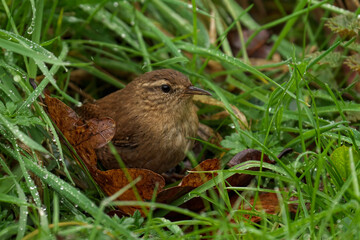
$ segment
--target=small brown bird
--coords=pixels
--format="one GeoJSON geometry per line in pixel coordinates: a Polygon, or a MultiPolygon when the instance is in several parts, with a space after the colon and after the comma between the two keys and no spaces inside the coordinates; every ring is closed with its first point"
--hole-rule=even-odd
{"type": "MultiPolygon", "coordinates": [[[[134,80],[123,89],[108,95],[94,103],[88,103],[77,109],[78,114],[86,119],[104,117],[110,117],[116,121],[116,132],[112,141],[122,159],[127,167],[136,168],[144,168],[152,170],[158,173],[162,173],[172,168],[185,158],[185,152],[191,148],[194,140],[188,139],[196,136],[198,127],[198,119],[195,106],[192,99],[193,95],[211,95],[210,93],[202,89],[194,87],[186,76],[177,71],[169,69],[163,69],[145,73],[134,80]]],[[[119,168],[119,165],[107,146],[97,150],[98,159],[106,169],[110,169],[119,168]]]]}

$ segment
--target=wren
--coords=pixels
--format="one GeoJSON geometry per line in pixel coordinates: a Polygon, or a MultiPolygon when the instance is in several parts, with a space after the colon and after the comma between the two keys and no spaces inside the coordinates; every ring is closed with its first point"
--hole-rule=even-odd
{"type": "MultiPolygon", "coordinates": [[[[116,132],[112,142],[127,167],[132,168],[142,168],[149,169],[158,173],[162,173],[174,167],[185,158],[185,152],[189,150],[193,144],[192,138],[196,137],[198,128],[198,118],[195,106],[192,99],[194,95],[212,95],[204,90],[193,86],[187,77],[180,72],[170,69],[163,69],[149,72],[138,77],[131,82],[124,88],[108,95],[92,103],[87,103],[76,110],[80,116],[86,119],[105,117],[111,117],[116,123],[116,132]]],[[[107,146],[97,150],[98,161],[107,169],[112,169],[119,168],[119,164],[107,146]]]]}

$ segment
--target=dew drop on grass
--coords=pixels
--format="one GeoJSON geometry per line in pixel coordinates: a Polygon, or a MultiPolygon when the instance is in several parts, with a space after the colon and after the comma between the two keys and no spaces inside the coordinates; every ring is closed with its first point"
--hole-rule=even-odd
{"type": "Polygon", "coordinates": [[[16,82],[20,82],[21,78],[21,76],[19,75],[15,75],[13,78],[14,81],[16,82]]]}
{"type": "Polygon", "coordinates": [[[34,27],[31,25],[30,25],[27,30],[28,35],[29,34],[32,34],[34,30],[34,27]]]}
{"type": "Polygon", "coordinates": [[[121,35],[122,38],[125,38],[126,36],[125,32],[124,34],[123,32],[121,35]]]}
{"type": "Polygon", "coordinates": [[[28,34],[32,34],[34,30],[35,25],[36,9],[35,5],[35,1],[30,1],[31,5],[32,12],[32,16],[30,25],[26,31],[28,34]]]}
{"type": "Polygon", "coordinates": [[[113,5],[115,8],[119,6],[119,3],[118,2],[114,2],[113,5]]]}

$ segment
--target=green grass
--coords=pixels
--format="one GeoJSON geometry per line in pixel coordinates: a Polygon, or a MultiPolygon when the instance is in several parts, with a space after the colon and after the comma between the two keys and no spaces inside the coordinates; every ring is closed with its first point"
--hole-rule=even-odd
{"type": "MultiPolygon", "coordinates": [[[[216,1],[208,0],[191,1],[169,0],[122,1],[66,0],[1,0],[0,6],[0,239],[140,239],[321,239],[358,239],[360,223],[359,205],[360,201],[358,154],[359,137],[360,96],[356,89],[359,79],[355,72],[344,67],[347,57],[359,53],[356,35],[343,38],[325,27],[326,19],[336,14],[353,14],[359,10],[348,10],[333,6],[335,1],[296,1],[295,5],[286,1],[262,1],[268,14],[261,14],[261,6],[254,4],[244,9],[233,0],[216,1]],[[77,165],[68,148],[60,142],[60,138],[39,99],[45,89],[73,108],[85,100],[81,90],[96,99],[123,87],[136,75],[159,68],[172,68],[187,74],[194,84],[211,91],[229,113],[228,118],[216,120],[200,117],[201,121],[219,133],[224,139],[220,144],[229,150],[223,155],[212,142],[199,141],[203,148],[200,155],[188,154],[191,160],[221,157],[223,161],[229,160],[237,153],[248,148],[258,149],[275,161],[274,165],[256,162],[233,169],[217,171],[218,176],[168,205],[151,202],[114,201],[123,189],[113,196],[104,196],[85,172],[77,165]],[[276,193],[279,200],[279,213],[272,215],[255,209],[245,210],[241,208],[252,196],[258,198],[262,192],[276,193]],[[270,32],[267,50],[260,58],[270,60],[264,63],[254,62],[245,47],[254,42],[263,29],[270,32]],[[111,217],[106,213],[116,209],[116,205],[137,205],[151,208],[148,216],[111,217]],[[224,179],[236,173],[254,175],[254,179],[249,186],[227,186],[224,179]],[[178,206],[195,197],[202,198],[206,207],[204,212],[194,212],[178,206]],[[331,154],[342,145],[353,146],[346,157],[330,158],[331,154]],[[232,105],[245,114],[250,125],[248,129],[242,129],[232,105]],[[242,45],[238,53],[232,53],[233,38],[226,38],[230,31],[234,31],[242,45]],[[238,207],[233,207],[226,189],[234,191],[239,195],[238,207]],[[174,212],[187,217],[180,220],[171,220],[166,217],[167,212],[174,212]],[[29,79],[44,76],[35,91],[30,84],[29,79]],[[280,159],[278,155],[284,148],[292,148],[295,152],[280,159]],[[245,214],[262,217],[258,224],[244,218],[245,214]],[[297,212],[291,212],[289,206],[293,203],[297,203],[297,212]],[[261,171],[249,171],[250,166],[259,166],[261,171]],[[219,71],[211,72],[212,66],[222,67],[219,71]],[[76,80],[75,73],[86,76],[76,80]],[[219,194],[212,190],[215,186],[219,194]]],[[[221,108],[199,103],[199,116],[212,116],[221,108]]]]}

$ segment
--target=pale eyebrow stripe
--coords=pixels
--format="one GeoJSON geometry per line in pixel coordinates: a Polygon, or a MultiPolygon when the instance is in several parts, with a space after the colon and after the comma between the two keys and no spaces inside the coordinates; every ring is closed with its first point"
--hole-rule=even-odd
{"type": "Polygon", "coordinates": [[[172,85],[169,83],[170,82],[164,79],[161,79],[153,82],[148,83],[150,82],[148,82],[144,83],[143,86],[146,87],[153,87],[160,86],[164,84],[172,85]]]}

